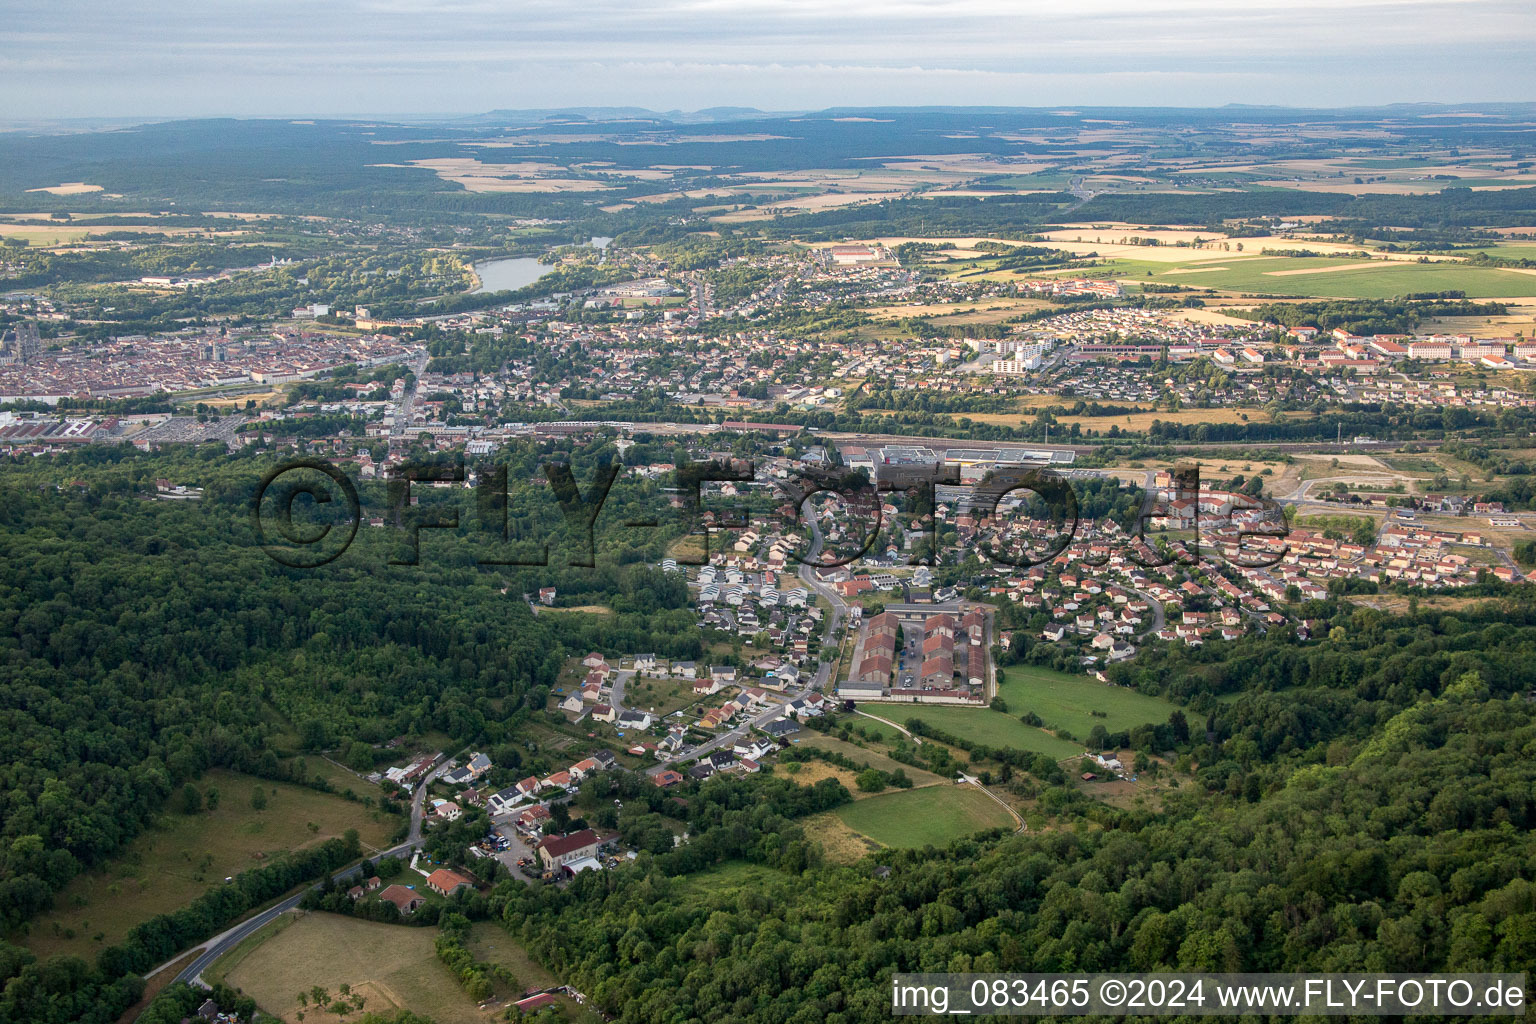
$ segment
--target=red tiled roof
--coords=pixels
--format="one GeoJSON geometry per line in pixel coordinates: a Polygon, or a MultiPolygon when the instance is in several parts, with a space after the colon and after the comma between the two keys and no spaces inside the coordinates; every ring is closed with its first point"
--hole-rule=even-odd
{"type": "Polygon", "coordinates": [[[569,852],[596,844],[598,840],[597,834],[590,829],[586,829],[569,835],[548,837],[538,844],[538,849],[548,852],[552,856],[560,856],[569,852]]]}

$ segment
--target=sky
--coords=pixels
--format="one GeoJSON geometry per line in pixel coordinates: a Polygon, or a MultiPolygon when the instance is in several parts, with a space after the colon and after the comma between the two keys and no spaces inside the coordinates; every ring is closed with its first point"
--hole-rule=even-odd
{"type": "Polygon", "coordinates": [[[1337,107],[1396,102],[1536,101],[1531,55],[1536,41],[1536,3],[1528,0],[642,0],[571,3],[511,0],[4,0],[0,29],[0,120],[100,117],[427,115],[573,106],[640,106],[662,111],[729,105],[782,111],[878,105],[1135,106],[1217,106],[1234,103],[1337,107]]]}

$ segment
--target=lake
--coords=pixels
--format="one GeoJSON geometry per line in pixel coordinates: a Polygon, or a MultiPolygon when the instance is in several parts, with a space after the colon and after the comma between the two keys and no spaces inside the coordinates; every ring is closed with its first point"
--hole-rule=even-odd
{"type": "Polygon", "coordinates": [[[481,286],[475,290],[475,294],[519,289],[533,283],[552,268],[531,257],[519,257],[487,261],[475,264],[474,271],[481,281],[481,286]]]}
{"type": "MultiPolygon", "coordinates": [[[[535,282],[552,268],[531,257],[515,257],[482,262],[474,265],[474,270],[482,284],[472,294],[520,289],[535,282]]],[[[604,249],[613,241],[611,237],[594,236],[588,244],[599,249],[604,249]]]]}

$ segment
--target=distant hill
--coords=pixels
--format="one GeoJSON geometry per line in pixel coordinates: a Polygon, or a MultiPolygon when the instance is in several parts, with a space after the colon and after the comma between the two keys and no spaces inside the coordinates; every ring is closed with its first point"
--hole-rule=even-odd
{"type": "Polygon", "coordinates": [[[753,108],[720,106],[691,112],[676,110],[661,112],[639,107],[577,107],[542,109],[498,109],[457,119],[457,123],[489,124],[536,124],[548,122],[589,121],[596,122],[617,122],[641,120],[677,124],[709,123],[725,121],[757,119],[783,116],[783,112],[767,112],[753,108]]]}

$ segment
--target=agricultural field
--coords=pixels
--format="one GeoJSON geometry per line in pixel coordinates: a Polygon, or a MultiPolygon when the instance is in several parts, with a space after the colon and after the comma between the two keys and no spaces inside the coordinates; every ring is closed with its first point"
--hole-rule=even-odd
{"type": "Polygon", "coordinates": [[[19,940],[38,955],[71,954],[91,959],[101,949],[121,941],[133,925],[186,904],[223,878],[259,866],[288,851],[305,848],[356,829],[365,848],[384,848],[399,821],[336,795],[221,770],[210,770],[194,786],[204,794],[204,808],[193,816],[181,812],[179,791],[156,820],[123,854],[100,869],[75,878],[56,898],[55,909],[32,923],[30,933],[19,940]],[[267,798],[262,810],[252,808],[252,792],[259,787],[267,798]],[[211,789],[218,790],[218,807],[207,809],[211,789]]]}
{"type": "Polygon", "coordinates": [[[1015,827],[1013,818],[987,795],[970,786],[933,787],[889,792],[839,808],[833,813],[848,827],[882,845],[901,848],[915,848],[929,845],[943,846],[956,839],[989,829],[1015,827]]]}
{"type": "MultiPolygon", "coordinates": [[[[1108,731],[1117,732],[1150,723],[1165,723],[1176,706],[1165,700],[1148,696],[1126,688],[1101,683],[1091,677],[1066,674],[1032,666],[1010,666],[999,671],[1005,681],[999,686],[999,695],[1006,701],[1010,716],[1032,712],[1040,717],[1048,728],[1065,729],[1080,737],[1086,737],[1095,725],[1103,725],[1108,731]]],[[[1204,730],[1204,717],[1185,709],[1192,731],[1204,730]]]]}
{"type": "Polygon", "coordinates": [[[1449,262],[1362,261],[1357,257],[1271,257],[1238,255],[1216,259],[1205,253],[1178,261],[1159,261],[1145,257],[1109,259],[1097,272],[1110,271],[1122,276],[1126,285],[1148,281],[1238,292],[1315,297],[1363,298],[1389,298],[1409,293],[1461,290],[1470,298],[1536,296],[1536,274],[1518,270],[1473,267],[1449,262]]]}
{"type": "Polygon", "coordinates": [[[65,226],[47,222],[35,224],[0,224],[0,238],[17,239],[30,246],[48,246],[78,241],[89,236],[92,232],[87,228],[76,226],[65,226]]]}
{"type": "Polygon", "coordinates": [[[1527,259],[1536,260],[1536,244],[1526,243],[1515,243],[1513,244],[1493,246],[1479,251],[1491,256],[1506,259],[1527,259]]]}

